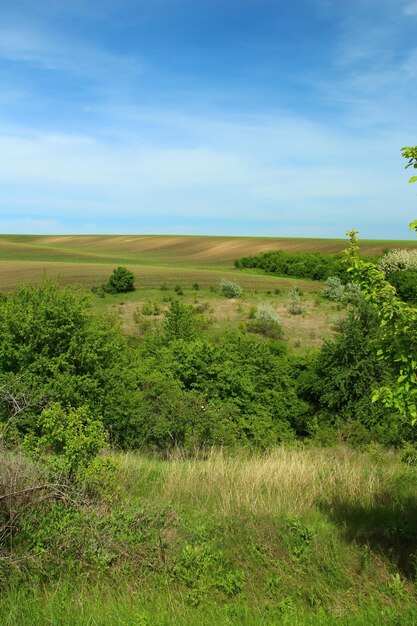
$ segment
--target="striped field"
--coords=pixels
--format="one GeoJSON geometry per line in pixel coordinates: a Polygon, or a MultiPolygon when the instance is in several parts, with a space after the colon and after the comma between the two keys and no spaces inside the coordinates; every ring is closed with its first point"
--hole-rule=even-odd
{"type": "MultiPolygon", "coordinates": [[[[58,276],[63,283],[77,282],[89,286],[103,282],[109,276],[109,266],[125,265],[133,270],[141,284],[151,287],[160,285],[164,280],[168,285],[180,282],[186,286],[198,281],[203,286],[208,286],[218,281],[219,277],[230,278],[230,273],[234,273],[233,261],[241,256],[252,255],[272,249],[283,249],[289,251],[318,251],[328,253],[339,252],[346,247],[346,239],[322,239],[190,236],[129,236],[78,235],[74,236],[0,235],[0,289],[13,289],[16,284],[40,280],[45,273],[50,276],[58,276]]],[[[366,254],[380,254],[386,247],[417,247],[416,241],[375,241],[362,241],[362,251],[366,254]]],[[[244,288],[253,289],[258,285],[266,290],[277,286],[277,279],[265,276],[240,274],[240,279],[244,288]]]]}

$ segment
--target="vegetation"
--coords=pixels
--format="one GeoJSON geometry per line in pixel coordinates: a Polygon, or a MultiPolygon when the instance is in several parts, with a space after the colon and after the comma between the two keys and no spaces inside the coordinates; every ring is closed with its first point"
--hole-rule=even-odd
{"type": "Polygon", "coordinates": [[[219,289],[221,294],[228,298],[238,298],[242,296],[243,292],[242,288],[237,282],[224,279],[222,279],[219,284],[219,289]]]}
{"type": "MultiPolygon", "coordinates": [[[[415,481],[417,476],[416,405],[417,309],[412,305],[414,268],[393,262],[400,257],[394,250],[379,262],[359,256],[357,236],[353,230],[344,258],[330,254],[272,251],[236,263],[249,271],[240,274],[245,291],[224,269],[155,273],[153,290],[141,280],[140,290],[133,291],[134,272],[121,266],[113,272],[105,289],[91,293],[44,278],[41,284],[18,288],[0,297],[0,622],[6,624],[258,624],[409,624],[417,622],[415,481]],[[312,337],[323,309],[336,316],[328,339],[302,345],[300,330],[305,324],[312,337]],[[259,276],[253,269],[305,277],[301,280],[259,276]],[[130,310],[133,327],[122,326],[116,313],[130,310]],[[307,279],[326,279],[324,290],[307,279]],[[290,328],[299,334],[291,344],[290,328]]],[[[412,148],[403,148],[410,165],[417,164],[412,148]]]]}
{"type": "MultiPolygon", "coordinates": [[[[204,459],[174,458],[167,460],[132,453],[112,454],[110,459],[116,468],[114,478],[118,490],[99,498],[84,490],[50,486],[42,491],[30,491],[12,498],[14,521],[20,526],[13,535],[13,559],[2,559],[0,617],[4,625],[83,624],[208,624],[270,625],[280,623],[307,625],[413,624],[416,618],[414,574],[415,528],[417,517],[415,503],[415,468],[375,447],[361,453],[343,448],[324,449],[277,449],[261,457],[230,456],[209,451],[204,459]]],[[[19,455],[6,453],[0,459],[2,494],[26,490],[46,483],[43,468],[19,455]]],[[[2,553],[8,550],[11,539],[2,534],[2,553]]]]}
{"type": "Polygon", "coordinates": [[[235,267],[238,269],[253,268],[260,268],[268,273],[299,278],[306,278],[314,280],[324,280],[330,276],[344,276],[345,272],[343,264],[343,255],[301,252],[290,253],[283,250],[276,250],[274,251],[264,252],[256,256],[250,256],[241,258],[235,261],[235,267]]]}
{"type": "Polygon", "coordinates": [[[113,271],[107,283],[104,287],[105,291],[112,293],[125,293],[130,292],[135,290],[135,286],[134,284],[135,278],[133,272],[124,267],[120,266],[113,271]]]}

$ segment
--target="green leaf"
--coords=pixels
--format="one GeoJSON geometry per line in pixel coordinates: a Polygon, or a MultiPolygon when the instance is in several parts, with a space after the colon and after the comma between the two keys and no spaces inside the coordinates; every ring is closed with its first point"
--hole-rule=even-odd
{"type": "Polygon", "coordinates": [[[411,183],[417,182],[417,176],[414,176],[410,178],[408,182],[411,183]]]}

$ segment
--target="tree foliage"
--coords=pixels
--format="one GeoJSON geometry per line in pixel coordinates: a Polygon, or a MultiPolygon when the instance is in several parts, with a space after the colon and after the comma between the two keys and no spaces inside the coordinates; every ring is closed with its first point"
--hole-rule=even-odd
{"type": "MultiPolygon", "coordinates": [[[[377,352],[379,358],[386,361],[396,374],[396,385],[388,386],[382,386],[376,389],[373,395],[373,401],[381,399],[386,406],[394,407],[402,414],[408,417],[414,424],[417,420],[417,308],[404,302],[398,297],[395,287],[389,283],[383,272],[372,264],[360,258],[357,231],[353,230],[346,232],[350,239],[350,244],[345,253],[348,270],[359,284],[367,299],[376,310],[380,324],[381,330],[377,352]]],[[[402,148],[402,155],[409,160],[405,168],[412,167],[417,169],[417,146],[402,148]]],[[[417,220],[410,224],[410,230],[417,229],[417,220]]],[[[417,182],[417,177],[411,177],[409,182],[417,182]]]]}
{"type": "Polygon", "coordinates": [[[110,293],[124,293],[131,292],[135,290],[135,278],[133,272],[124,267],[119,266],[118,268],[114,269],[107,283],[104,289],[110,293]]]}
{"type": "MultiPolygon", "coordinates": [[[[28,399],[26,409],[18,415],[19,429],[25,431],[32,428],[34,415],[39,413],[47,400],[60,402],[65,406],[77,407],[87,405],[98,415],[105,416],[111,414],[114,420],[119,413],[120,401],[117,397],[126,383],[127,353],[125,342],[117,322],[112,318],[98,314],[92,314],[89,307],[89,298],[79,290],[66,287],[62,288],[53,281],[47,280],[39,286],[23,287],[0,303],[0,380],[4,381],[5,388],[11,390],[18,382],[21,390],[14,397],[25,395],[28,399]]],[[[3,420],[10,416],[10,403],[3,393],[3,420]]]]}
{"type": "MultiPolygon", "coordinates": [[[[409,147],[411,146],[406,146],[402,148],[402,156],[408,160],[408,162],[405,168],[414,167],[412,168],[417,169],[417,146],[409,147]]],[[[417,182],[417,176],[412,176],[409,180],[410,183],[417,182]]]]}

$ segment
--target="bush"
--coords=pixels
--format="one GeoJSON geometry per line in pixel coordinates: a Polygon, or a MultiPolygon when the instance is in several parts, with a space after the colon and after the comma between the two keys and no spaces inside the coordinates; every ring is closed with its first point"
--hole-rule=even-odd
{"type": "Polygon", "coordinates": [[[243,291],[240,285],[236,282],[224,279],[222,279],[219,284],[220,293],[224,296],[228,298],[237,298],[242,297],[243,291]]]}
{"type": "Polygon", "coordinates": [[[87,467],[94,457],[104,448],[106,441],[106,435],[101,421],[94,417],[87,407],[63,409],[60,404],[55,403],[49,407],[44,409],[40,415],[35,420],[32,431],[25,438],[23,444],[26,451],[36,458],[44,458],[51,454],[58,457],[58,470],[68,472],[69,476],[74,476],[78,470],[87,467]]]}
{"type": "Polygon", "coordinates": [[[153,306],[152,302],[144,302],[142,305],[141,311],[143,315],[149,316],[153,314],[153,306]]]}
{"type": "Polygon", "coordinates": [[[380,403],[372,403],[371,396],[374,389],[391,381],[391,374],[385,363],[377,358],[375,346],[380,329],[375,310],[365,301],[361,301],[359,305],[349,312],[339,336],[333,341],[325,342],[315,360],[312,368],[303,373],[299,385],[300,394],[312,403],[314,416],[322,426],[327,423],[343,437],[354,444],[368,443],[374,440],[386,445],[399,445],[404,438],[411,437],[414,429],[403,421],[395,410],[386,408],[380,403]]]}
{"type": "Polygon", "coordinates": [[[276,312],[271,305],[265,303],[259,305],[253,314],[252,321],[247,324],[247,327],[249,331],[257,333],[273,339],[281,339],[283,334],[282,327],[279,321],[279,318],[276,312]]]}
{"type": "Polygon", "coordinates": [[[364,298],[363,294],[360,289],[359,284],[350,282],[345,285],[344,301],[351,304],[359,304],[364,298]]]}
{"type": "Polygon", "coordinates": [[[351,303],[356,303],[363,298],[362,292],[357,284],[351,282],[344,284],[338,276],[332,276],[325,280],[325,286],[322,292],[323,296],[333,301],[351,303]]]}
{"type": "Polygon", "coordinates": [[[183,290],[181,286],[182,285],[177,284],[174,288],[174,291],[178,294],[176,295],[182,296],[183,294],[183,290]]]}
{"type": "Polygon", "coordinates": [[[135,290],[134,280],[134,274],[126,268],[120,266],[114,270],[105,286],[106,291],[113,294],[131,292],[135,290]]]}
{"type": "Polygon", "coordinates": [[[323,296],[331,300],[340,302],[344,300],[345,294],[345,287],[341,280],[339,276],[331,276],[326,279],[324,284],[324,288],[322,292],[323,296]]]}
{"type": "Polygon", "coordinates": [[[287,308],[289,312],[293,315],[297,315],[305,313],[306,309],[302,303],[300,295],[300,291],[296,285],[290,291],[289,295],[290,299],[290,302],[287,308]]]}
{"type": "Polygon", "coordinates": [[[389,279],[390,283],[395,287],[398,294],[405,302],[417,302],[417,269],[406,269],[408,270],[397,271],[390,274],[389,279]]]}
{"type": "Polygon", "coordinates": [[[189,340],[194,338],[202,328],[205,320],[195,310],[192,305],[185,304],[179,300],[173,300],[165,315],[165,319],[163,323],[164,336],[169,340],[178,339],[182,339],[189,340]]]}
{"type": "Polygon", "coordinates": [[[417,270],[417,250],[397,249],[390,250],[378,261],[378,268],[389,278],[392,273],[405,270],[417,270]]]}
{"type": "MultiPolygon", "coordinates": [[[[14,420],[15,427],[22,434],[32,431],[33,421],[45,405],[52,400],[74,408],[88,405],[95,415],[115,422],[124,410],[123,405],[131,396],[131,391],[127,389],[131,382],[128,354],[125,340],[115,319],[104,315],[91,313],[88,296],[76,289],[62,288],[53,281],[46,281],[39,286],[25,287],[10,295],[5,302],[0,303],[0,378],[19,380],[23,391],[28,390],[32,399],[27,409],[18,413],[14,420]]],[[[7,419],[9,411],[6,403],[0,397],[0,421],[7,419]]]]}

